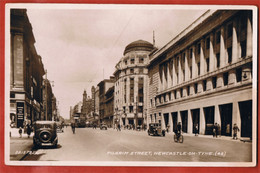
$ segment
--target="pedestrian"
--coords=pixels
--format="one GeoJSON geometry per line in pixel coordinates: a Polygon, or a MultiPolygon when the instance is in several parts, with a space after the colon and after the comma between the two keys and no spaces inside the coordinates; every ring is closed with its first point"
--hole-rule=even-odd
{"type": "Polygon", "coordinates": [[[121,128],[119,123],[118,126],[118,130],[121,131],[121,128]]]}
{"type": "Polygon", "coordinates": [[[170,126],[168,123],[167,128],[166,130],[168,134],[170,126]]]}
{"type": "Polygon", "coordinates": [[[20,127],[18,133],[19,131],[20,137],[21,139],[22,137],[22,127],[20,127]]]}
{"type": "Polygon", "coordinates": [[[196,124],[195,127],[195,136],[198,136],[198,124],[196,124]]]}
{"type": "Polygon", "coordinates": [[[236,123],[235,123],[233,127],[233,139],[237,140],[237,133],[239,130],[239,129],[236,123]]]}
{"type": "Polygon", "coordinates": [[[216,122],[213,126],[213,137],[216,137],[217,139],[217,124],[216,122]]]}
{"type": "Polygon", "coordinates": [[[226,127],[226,136],[229,136],[230,134],[230,124],[227,124],[226,127]]]}
{"type": "Polygon", "coordinates": [[[182,126],[180,121],[177,126],[177,137],[179,137],[181,133],[182,127],[182,126]]]}
{"type": "Polygon", "coordinates": [[[27,132],[28,138],[30,138],[31,130],[31,128],[29,124],[27,124],[27,132]]]}
{"type": "Polygon", "coordinates": [[[217,135],[221,136],[221,128],[219,124],[217,124],[217,135]]]}
{"type": "Polygon", "coordinates": [[[75,123],[71,123],[71,127],[73,132],[74,135],[75,133],[75,123]]]}

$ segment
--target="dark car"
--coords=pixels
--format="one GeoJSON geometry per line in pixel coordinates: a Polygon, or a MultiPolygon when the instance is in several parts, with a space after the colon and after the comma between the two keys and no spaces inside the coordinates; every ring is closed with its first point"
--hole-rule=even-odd
{"type": "Polygon", "coordinates": [[[57,129],[57,124],[53,121],[36,121],[34,124],[34,130],[33,143],[35,147],[38,147],[47,145],[51,145],[55,147],[57,147],[58,142],[57,129]]]}
{"type": "Polygon", "coordinates": [[[100,125],[100,129],[103,130],[107,130],[108,127],[107,126],[105,123],[101,123],[100,125]]]}
{"type": "Polygon", "coordinates": [[[161,125],[160,123],[151,123],[149,124],[148,135],[166,136],[165,135],[165,130],[162,130],[161,125]]]}

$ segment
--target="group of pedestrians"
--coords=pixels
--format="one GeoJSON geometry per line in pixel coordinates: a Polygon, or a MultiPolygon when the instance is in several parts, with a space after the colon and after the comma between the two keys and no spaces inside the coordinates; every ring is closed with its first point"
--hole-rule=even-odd
{"type": "Polygon", "coordinates": [[[18,132],[20,136],[21,139],[22,137],[23,131],[23,129],[25,133],[25,130],[28,136],[29,139],[31,134],[31,133],[33,130],[32,126],[30,124],[26,124],[24,127],[24,130],[21,126],[18,131],[18,132]]]}
{"type": "MultiPolygon", "coordinates": [[[[215,123],[213,127],[213,137],[217,137],[216,138],[221,135],[221,128],[219,124],[217,123],[215,123]]],[[[236,123],[233,125],[233,139],[237,140],[238,138],[237,139],[237,134],[239,131],[239,129],[236,123]]],[[[231,136],[231,129],[230,124],[227,124],[226,126],[226,130],[225,132],[227,136],[231,136]]]]}

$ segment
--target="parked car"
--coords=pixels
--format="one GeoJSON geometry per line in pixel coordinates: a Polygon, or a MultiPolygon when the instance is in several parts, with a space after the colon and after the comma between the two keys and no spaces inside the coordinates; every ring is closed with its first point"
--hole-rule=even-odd
{"type": "Polygon", "coordinates": [[[108,127],[105,123],[101,123],[100,125],[100,129],[103,130],[107,130],[108,127]]]}
{"type": "Polygon", "coordinates": [[[38,147],[47,145],[51,145],[55,147],[57,147],[58,141],[57,130],[57,126],[56,122],[52,121],[36,121],[34,124],[34,130],[33,143],[35,147],[38,147]]]}
{"type": "Polygon", "coordinates": [[[165,130],[163,130],[160,123],[151,123],[149,124],[148,135],[166,136],[165,135],[165,130]]]}

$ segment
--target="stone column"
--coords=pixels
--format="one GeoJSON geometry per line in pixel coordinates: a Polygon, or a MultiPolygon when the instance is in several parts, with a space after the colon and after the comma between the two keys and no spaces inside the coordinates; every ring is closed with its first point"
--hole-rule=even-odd
{"type": "Polygon", "coordinates": [[[178,67],[178,84],[182,83],[183,76],[182,75],[181,61],[181,56],[179,56],[178,67]]]}
{"type": "Polygon", "coordinates": [[[194,44],[192,47],[193,52],[192,50],[192,79],[196,78],[198,75],[198,71],[195,58],[195,49],[196,51],[195,46],[194,44]]]}
{"type": "Polygon", "coordinates": [[[185,81],[188,81],[189,79],[189,72],[190,70],[188,64],[189,64],[188,61],[188,53],[189,53],[188,49],[184,51],[185,53],[185,58],[184,56],[185,62],[184,66],[185,72],[184,76],[185,74],[185,81]]]}
{"type": "Polygon", "coordinates": [[[191,110],[188,110],[188,125],[187,129],[188,127],[187,132],[188,134],[192,134],[193,127],[192,129],[193,125],[192,118],[191,110]]]}
{"type": "Polygon", "coordinates": [[[176,69],[175,68],[176,64],[175,66],[176,63],[174,63],[175,62],[177,61],[176,60],[174,57],[173,60],[173,64],[172,71],[173,75],[172,73],[173,77],[172,82],[172,86],[175,86],[177,82],[176,77],[176,69]]]}
{"type": "MultiPolygon", "coordinates": [[[[239,108],[239,105],[237,101],[234,101],[233,103],[233,107],[232,114],[233,112],[232,117],[232,129],[233,127],[233,125],[236,123],[239,129],[240,129],[238,133],[237,132],[237,137],[240,138],[241,136],[241,120],[239,108]]],[[[230,130],[232,130],[232,137],[233,135],[233,129],[230,130]]]]}
{"type": "Polygon", "coordinates": [[[169,111],[169,123],[170,127],[169,128],[169,132],[172,133],[173,131],[173,121],[171,113],[169,111]]]}
{"type": "Polygon", "coordinates": [[[247,44],[246,42],[247,46],[247,50],[246,53],[247,57],[250,56],[252,56],[252,36],[253,38],[252,25],[251,17],[252,16],[248,15],[247,22],[247,44]]]}
{"type": "Polygon", "coordinates": [[[177,120],[178,124],[180,121],[182,124],[181,115],[180,111],[177,111],[177,120]]]}
{"type": "Polygon", "coordinates": [[[215,70],[216,66],[215,56],[214,49],[214,33],[210,33],[210,42],[209,57],[209,64],[210,62],[209,66],[210,68],[209,70],[210,72],[215,70]]]}
{"type": "Polygon", "coordinates": [[[214,117],[215,123],[218,123],[221,127],[221,117],[218,104],[216,104],[215,107],[215,112],[214,117]]]}
{"type": "Polygon", "coordinates": [[[201,107],[200,110],[200,127],[199,131],[201,131],[199,133],[204,135],[205,133],[205,117],[203,107],[201,107]]]}
{"type": "Polygon", "coordinates": [[[200,57],[200,75],[204,75],[205,73],[205,64],[204,49],[204,45],[205,43],[203,38],[201,41],[200,57]]]}
{"type": "Polygon", "coordinates": [[[224,42],[225,35],[225,31],[224,26],[221,26],[221,30],[220,45],[220,68],[224,67],[226,64],[226,56],[225,41],[224,42]]]}
{"type": "Polygon", "coordinates": [[[232,63],[234,63],[238,61],[238,45],[237,30],[237,19],[234,19],[233,22],[233,28],[232,43],[232,63]]]}

